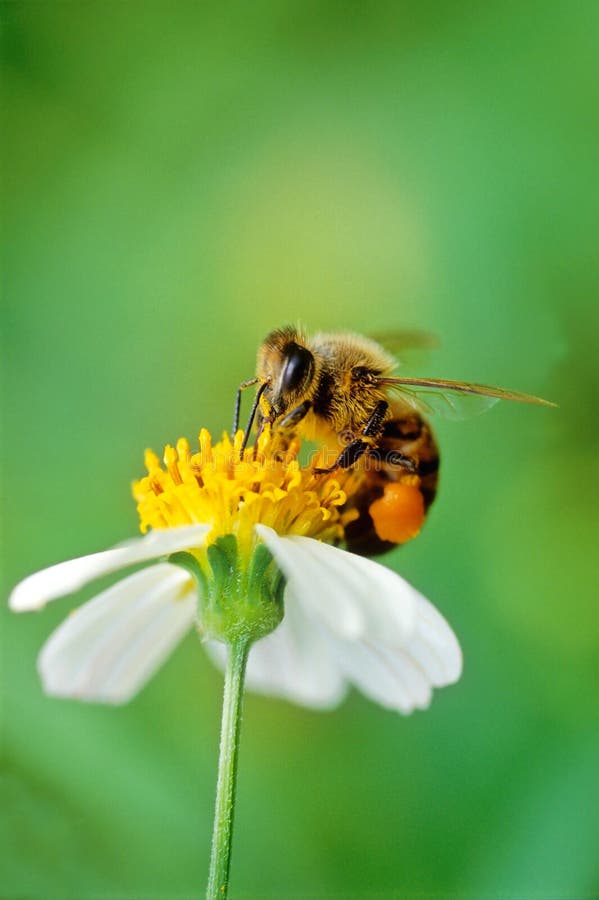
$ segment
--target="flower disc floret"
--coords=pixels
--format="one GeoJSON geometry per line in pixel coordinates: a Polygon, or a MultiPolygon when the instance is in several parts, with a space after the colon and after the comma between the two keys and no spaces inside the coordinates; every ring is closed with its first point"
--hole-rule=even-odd
{"type": "Polygon", "coordinates": [[[268,526],[279,534],[312,537],[332,544],[343,541],[345,525],[357,514],[345,508],[355,475],[347,472],[324,477],[313,473],[312,468],[302,468],[297,458],[300,442],[292,440],[283,453],[273,451],[269,432],[266,428],[255,446],[241,451],[243,434],[239,431],[232,442],[226,432],[218,443],[213,444],[210,433],[203,428],[199,436],[199,451],[193,453],[186,438],[178,439],[176,447],[166,446],[163,457],[163,466],[155,453],[146,450],[145,461],[148,474],[133,484],[133,493],[137,502],[141,530],[170,528],[198,523],[209,524],[208,545],[227,535],[235,535],[241,555],[248,557],[256,542],[254,527],[258,523],[268,526]]]}

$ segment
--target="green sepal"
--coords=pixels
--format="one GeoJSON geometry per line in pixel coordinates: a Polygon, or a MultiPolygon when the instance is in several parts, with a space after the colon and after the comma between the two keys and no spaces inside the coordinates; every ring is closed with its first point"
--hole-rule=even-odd
{"type": "Polygon", "coordinates": [[[227,604],[227,599],[236,593],[236,589],[239,579],[238,550],[237,541],[234,535],[226,535],[217,539],[215,543],[209,546],[207,550],[207,556],[212,574],[212,582],[210,586],[210,593],[213,604],[216,608],[224,608],[227,604]]]}
{"type": "Polygon", "coordinates": [[[263,544],[258,544],[252,555],[248,573],[248,596],[254,602],[268,603],[273,602],[282,606],[285,581],[283,574],[279,570],[269,549],[263,544]]]}
{"type": "Polygon", "coordinates": [[[205,562],[201,563],[194,555],[184,552],[170,554],[169,561],[183,567],[195,577],[199,587],[198,623],[202,632],[206,637],[232,643],[243,639],[251,643],[273,631],[283,618],[283,593],[285,581],[270,552],[264,544],[257,544],[249,557],[240,553],[236,536],[229,534],[219,538],[207,548],[205,562]]]}
{"type": "Polygon", "coordinates": [[[209,590],[208,581],[196,557],[191,553],[184,551],[179,551],[168,555],[168,562],[180,566],[194,576],[197,582],[200,593],[204,597],[208,596],[209,590]]]}

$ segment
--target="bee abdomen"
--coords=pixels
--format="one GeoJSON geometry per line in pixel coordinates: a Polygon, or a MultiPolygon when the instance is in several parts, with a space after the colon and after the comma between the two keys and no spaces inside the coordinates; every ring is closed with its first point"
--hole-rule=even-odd
{"type": "MultiPolygon", "coordinates": [[[[417,414],[409,414],[403,417],[389,420],[385,425],[382,438],[379,445],[383,453],[396,451],[416,461],[416,474],[421,478],[420,487],[427,510],[434,499],[436,494],[440,461],[438,448],[429,425],[417,414]]],[[[396,467],[387,466],[384,471],[385,480],[398,480],[404,473],[396,467]]]]}
{"type": "Polygon", "coordinates": [[[438,483],[439,461],[439,452],[431,430],[427,423],[416,414],[409,413],[389,420],[385,424],[383,433],[376,446],[377,452],[367,459],[364,468],[364,482],[353,499],[353,505],[359,512],[359,517],[347,525],[346,532],[346,541],[349,550],[363,555],[375,555],[383,553],[398,545],[394,542],[380,538],[369,510],[372,503],[384,495],[386,485],[404,481],[409,474],[419,477],[418,488],[422,496],[425,515],[435,498],[438,483]],[[408,474],[407,468],[389,460],[397,459],[398,455],[412,460],[414,464],[412,471],[408,474]]]}

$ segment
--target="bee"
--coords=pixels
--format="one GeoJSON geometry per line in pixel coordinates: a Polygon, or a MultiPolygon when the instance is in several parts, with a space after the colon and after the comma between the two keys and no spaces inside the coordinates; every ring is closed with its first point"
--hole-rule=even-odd
{"type": "Polygon", "coordinates": [[[522,393],[479,384],[441,379],[399,377],[394,374],[396,359],[375,340],[353,333],[319,333],[309,338],[292,325],[270,332],[258,349],[256,376],[240,385],[236,397],[233,433],[237,432],[242,391],[253,384],[258,386],[243,442],[245,448],[255,416],[260,432],[267,422],[277,434],[288,438],[296,434],[320,444],[320,464],[313,469],[316,475],[360,466],[364,473],[352,503],[358,515],[346,528],[347,549],[369,555],[387,551],[417,534],[436,495],[439,470],[439,449],[425,415],[441,405],[448,414],[460,417],[463,399],[477,400],[484,409],[501,399],[552,406],[548,401],[522,393]]]}

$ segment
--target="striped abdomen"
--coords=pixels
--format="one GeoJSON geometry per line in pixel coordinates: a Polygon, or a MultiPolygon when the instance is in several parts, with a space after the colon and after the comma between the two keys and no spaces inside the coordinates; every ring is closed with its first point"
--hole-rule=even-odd
{"type": "Polygon", "coordinates": [[[438,480],[439,460],[439,451],[429,426],[418,414],[411,411],[406,412],[405,407],[395,407],[392,411],[393,418],[386,420],[381,437],[376,440],[376,453],[367,456],[364,465],[364,482],[352,500],[352,505],[358,509],[359,517],[345,528],[348,550],[364,555],[380,554],[391,549],[409,537],[399,541],[387,540],[380,536],[369,509],[374,502],[383,496],[386,486],[393,483],[416,483],[422,497],[421,504],[425,514],[435,498],[438,480]],[[388,460],[395,453],[414,461],[415,468],[411,473],[404,467],[388,460]]]}

